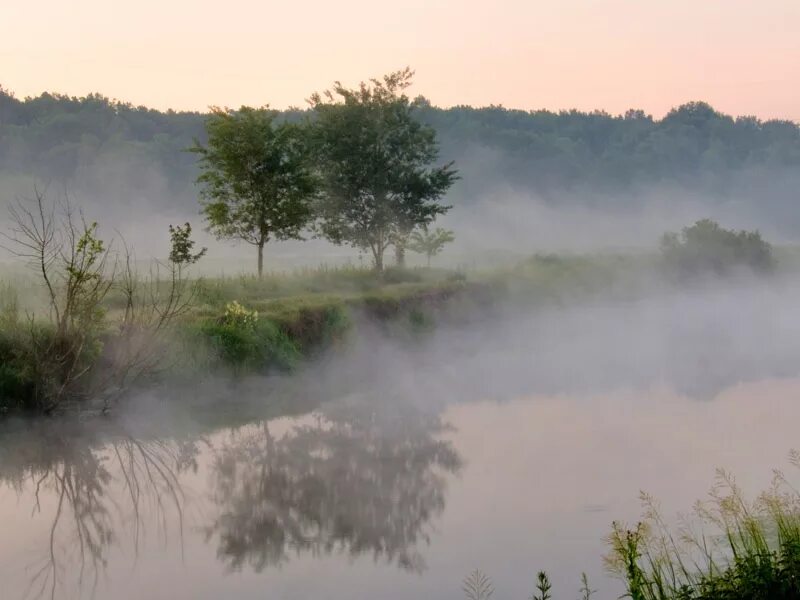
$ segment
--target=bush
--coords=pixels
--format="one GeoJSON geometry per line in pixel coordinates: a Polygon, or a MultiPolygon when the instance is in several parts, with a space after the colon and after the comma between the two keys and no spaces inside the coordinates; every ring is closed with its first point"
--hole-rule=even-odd
{"type": "Polygon", "coordinates": [[[775,265],[771,245],[764,240],[758,231],[735,231],[722,228],[715,222],[704,218],[690,227],[684,228],[681,233],[668,233],[663,236],[661,244],[662,257],[667,268],[675,274],[682,276],[693,276],[706,274],[725,275],[736,269],[745,268],[757,273],[770,272],[775,265]]]}
{"type": "Polygon", "coordinates": [[[268,320],[258,320],[253,324],[244,324],[240,322],[221,319],[207,322],[201,327],[201,331],[209,343],[213,357],[237,370],[242,369],[262,371],[273,369],[292,369],[300,357],[298,348],[280,328],[268,320]]]}
{"type": "Polygon", "coordinates": [[[25,352],[20,339],[8,328],[2,328],[0,332],[0,414],[34,408],[35,388],[30,367],[30,361],[25,359],[28,352],[25,352]]]}

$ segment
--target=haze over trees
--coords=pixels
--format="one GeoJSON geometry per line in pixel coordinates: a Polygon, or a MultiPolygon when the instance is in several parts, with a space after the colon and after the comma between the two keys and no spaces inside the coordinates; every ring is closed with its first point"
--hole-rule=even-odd
{"type": "Polygon", "coordinates": [[[310,165],[304,129],[295,124],[277,121],[279,112],[265,108],[242,107],[237,111],[214,108],[206,124],[208,139],[207,146],[198,142],[191,150],[200,156],[201,172],[198,178],[203,206],[202,211],[206,218],[209,230],[219,238],[240,240],[257,247],[259,277],[263,276],[263,254],[265,244],[271,240],[301,239],[301,234],[312,218],[312,201],[317,193],[318,184],[310,165]]]}
{"type": "Polygon", "coordinates": [[[662,256],[667,267],[680,276],[724,275],[736,269],[745,268],[757,273],[771,272],[775,262],[770,244],[763,239],[758,231],[735,231],[722,228],[718,223],[708,219],[703,219],[677,233],[671,232],[664,235],[661,242],[662,256]]]}
{"type": "Polygon", "coordinates": [[[331,91],[312,95],[310,102],[314,112],[312,132],[316,157],[322,173],[324,194],[319,206],[320,230],[327,239],[337,244],[347,244],[371,253],[376,270],[383,271],[384,254],[389,246],[395,246],[398,266],[404,266],[405,247],[409,236],[415,228],[428,225],[450,208],[439,201],[457,178],[453,163],[437,166],[438,150],[435,130],[419,121],[415,116],[417,105],[403,93],[411,83],[412,71],[407,69],[386,75],[382,80],[374,79],[351,90],[337,82],[331,91]]]}
{"type": "MultiPolygon", "coordinates": [[[[709,203],[745,193],[759,215],[769,215],[784,229],[800,230],[800,211],[796,210],[800,153],[800,128],[795,122],[724,115],[703,102],[685,103],[659,120],[637,109],[618,116],[601,112],[512,110],[500,106],[436,108],[420,97],[414,101],[416,116],[436,131],[441,155],[458,164],[463,178],[452,187],[451,203],[458,205],[473,203],[501,183],[504,190],[517,190],[555,202],[594,203],[629,210],[636,207],[639,197],[635,192],[651,185],[697,193],[701,201],[709,203]]],[[[0,93],[0,188],[25,193],[30,191],[28,176],[66,185],[83,199],[103,198],[103,203],[127,202],[135,189],[137,207],[148,201],[150,208],[196,211],[196,156],[182,151],[197,139],[206,144],[205,114],[188,112],[161,112],[92,95],[80,99],[49,93],[35,98],[17,99],[7,90],[0,93]]],[[[284,112],[293,122],[303,118],[303,110],[284,112]]]]}

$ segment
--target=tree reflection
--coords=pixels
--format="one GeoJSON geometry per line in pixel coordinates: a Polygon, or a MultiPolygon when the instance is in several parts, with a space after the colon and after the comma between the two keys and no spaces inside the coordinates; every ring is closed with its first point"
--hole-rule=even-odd
{"type": "Polygon", "coordinates": [[[124,536],[130,537],[134,553],[138,553],[145,522],[154,522],[163,535],[174,526],[182,542],[185,496],[178,475],[187,469],[196,470],[198,446],[195,442],[167,441],[156,439],[139,439],[123,432],[81,428],[75,429],[47,424],[25,427],[11,434],[5,432],[0,447],[0,480],[16,490],[21,497],[30,494],[33,514],[51,518],[45,549],[41,558],[32,566],[30,583],[24,597],[56,596],[56,591],[73,582],[80,589],[91,586],[92,594],[107,563],[108,550],[124,536]]]}
{"type": "Polygon", "coordinates": [[[461,461],[451,444],[439,437],[444,428],[438,417],[407,407],[371,408],[364,402],[352,402],[326,406],[307,421],[279,435],[267,422],[233,432],[230,439],[218,448],[212,471],[213,499],[219,513],[206,531],[208,539],[217,539],[217,556],[235,571],[247,565],[256,571],[288,561],[292,553],[318,556],[340,551],[354,557],[365,553],[412,571],[425,568],[419,545],[430,541],[431,521],[445,509],[446,474],[458,471],[461,461]]]}

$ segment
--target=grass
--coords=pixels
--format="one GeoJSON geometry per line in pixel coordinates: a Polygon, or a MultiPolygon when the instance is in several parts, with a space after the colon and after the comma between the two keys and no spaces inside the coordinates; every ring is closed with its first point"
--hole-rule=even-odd
{"type": "MultiPolygon", "coordinates": [[[[163,374],[196,377],[198,373],[228,372],[234,375],[292,370],[331,346],[341,343],[358,324],[367,319],[387,335],[412,341],[429,333],[441,322],[458,324],[488,314],[493,308],[515,303],[526,308],[583,301],[603,293],[633,294],[642,292],[641,284],[653,263],[650,256],[570,256],[536,255],[509,269],[470,273],[469,279],[463,272],[424,268],[388,269],[382,276],[367,268],[344,267],[295,270],[290,273],[268,273],[265,277],[243,276],[198,279],[190,309],[172,326],[173,341],[158,340],[159,347],[145,346],[148,355],[167,354],[172,364],[156,360],[163,374]],[[234,302],[258,314],[257,327],[245,329],[224,321],[225,307],[234,302]],[[175,344],[166,353],[163,344],[175,344]]],[[[23,290],[25,302],[17,302],[10,287],[0,287],[0,309],[9,317],[0,323],[0,358],[4,359],[0,385],[0,410],[10,411],[22,406],[39,406],[33,397],[41,395],[41,384],[31,397],[30,378],[42,371],[31,361],[42,360],[41,352],[26,352],[25,336],[30,334],[30,314],[35,314],[38,324],[48,323],[47,308],[37,298],[34,275],[21,279],[16,275],[14,290],[23,290]]],[[[119,322],[124,306],[124,294],[114,288],[104,299],[105,316],[92,343],[100,348],[91,355],[100,366],[119,364],[119,357],[108,348],[125,348],[113,324],[119,322]]],[[[157,282],[157,292],[168,292],[169,281],[157,282]]]]}
{"type": "MultiPolygon", "coordinates": [[[[462,583],[462,591],[466,600],[491,600],[494,595],[494,586],[491,578],[480,569],[476,569],[465,578],[462,583]]],[[[527,600],[553,600],[551,583],[546,572],[538,571],[535,586],[536,591],[527,600]]],[[[579,589],[579,600],[589,600],[597,592],[591,589],[586,574],[582,572],[581,579],[581,585],[579,589]]]]}
{"type": "MultiPolygon", "coordinates": [[[[169,365],[171,373],[196,377],[197,373],[229,372],[235,375],[293,370],[329,347],[343,342],[357,325],[366,319],[389,335],[414,340],[431,331],[440,323],[462,324],[466,320],[485,317],[497,308],[509,306],[527,310],[539,307],[585,302],[597,298],[614,299],[635,297],[659,291],[659,260],[655,253],[604,255],[536,255],[506,269],[469,273],[423,268],[401,270],[389,268],[382,276],[369,269],[350,267],[302,269],[287,273],[269,273],[265,277],[243,276],[198,279],[190,309],[177,320],[171,332],[177,345],[168,352],[177,365],[169,365]],[[224,320],[226,308],[233,301],[258,314],[257,327],[243,329],[224,320]]],[[[25,335],[29,333],[29,312],[36,314],[38,323],[47,324],[46,308],[36,301],[36,288],[27,280],[16,278],[14,286],[0,285],[0,327],[0,408],[8,412],[16,407],[37,404],[29,397],[21,401],[16,396],[29,394],[31,373],[38,372],[29,359],[36,354],[26,351],[25,335]],[[25,301],[19,303],[14,292],[22,288],[25,301]]],[[[103,365],[103,347],[114,344],[116,332],[113,326],[124,309],[124,296],[115,289],[104,299],[105,329],[97,334],[99,365],[103,365]]],[[[167,287],[169,282],[157,282],[157,286],[167,287]]],[[[116,364],[111,357],[105,364],[116,364]]]]}
{"type": "MultiPolygon", "coordinates": [[[[625,581],[627,596],[633,600],[718,600],[741,599],[787,600],[800,598],[800,493],[777,471],[772,487],[749,503],[730,474],[720,470],[708,501],[697,504],[693,516],[675,530],[667,526],[654,501],[645,494],[642,498],[645,508],[644,519],[633,528],[614,523],[610,539],[609,568],[625,581]]],[[[795,466],[800,465],[800,455],[793,453],[790,458],[795,466]]]]}
{"type": "MultiPolygon", "coordinates": [[[[148,343],[147,354],[170,358],[157,361],[158,378],[167,375],[195,378],[202,373],[228,373],[235,375],[291,370],[328,348],[343,341],[361,316],[417,334],[431,330],[434,321],[430,310],[445,301],[466,284],[446,272],[422,269],[404,271],[390,270],[381,277],[366,269],[340,268],[301,271],[283,275],[272,274],[262,279],[247,276],[215,279],[200,279],[189,310],[178,318],[171,328],[170,338],[159,337],[148,343]],[[233,305],[253,316],[252,320],[240,322],[229,318],[228,308],[233,305]]],[[[34,323],[44,336],[50,320],[43,309],[35,311],[35,320],[21,310],[14,287],[0,283],[0,414],[26,410],[41,412],[43,392],[49,384],[44,378],[46,358],[39,349],[50,346],[36,343],[31,334],[34,323]]],[[[103,303],[104,317],[97,332],[91,332],[86,343],[77,344],[95,364],[94,372],[119,363],[119,350],[127,345],[115,327],[123,312],[122,294],[115,290],[103,303]]],[[[87,385],[104,379],[88,373],[83,379],[87,385]]],[[[80,389],[80,395],[87,398],[96,393],[80,389]]],[[[81,370],[86,363],[81,356],[81,370]]]]}
{"type": "MultiPolygon", "coordinates": [[[[647,493],[641,496],[644,509],[641,521],[633,527],[614,522],[608,540],[609,552],[605,559],[610,573],[620,578],[626,587],[623,597],[635,600],[796,600],[800,598],[800,490],[791,484],[782,472],[776,471],[771,487],[749,502],[732,476],[721,469],[707,500],[696,503],[693,513],[682,518],[677,526],[668,525],[657,504],[647,493]]],[[[464,580],[462,589],[467,600],[490,600],[494,592],[491,578],[477,569],[464,580]]],[[[539,572],[531,600],[555,599],[546,572],[539,572]]],[[[583,573],[578,598],[588,600],[596,594],[583,573]]],[[[794,467],[800,467],[800,452],[791,452],[790,461],[794,467]]]]}

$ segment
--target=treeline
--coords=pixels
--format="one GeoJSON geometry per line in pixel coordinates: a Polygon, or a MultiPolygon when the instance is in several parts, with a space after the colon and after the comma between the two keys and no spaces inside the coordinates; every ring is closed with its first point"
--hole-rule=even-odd
{"type": "MultiPolygon", "coordinates": [[[[776,172],[789,172],[800,167],[800,127],[794,122],[724,115],[703,102],[684,104],[658,120],[636,109],[619,116],[601,112],[512,110],[497,106],[478,108],[462,106],[442,110],[419,98],[418,118],[436,129],[442,155],[456,162],[463,177],[455,189],[458,203],[477,197],[498,183],[547,195],[571,189],[610,193],[639,186],[674,185],[723,193],[741,188],[742,174],[767,179],[776,172]]],[[[10,91],[0,88],[0,177],[27,175],[67,183],[93,176],[110,164],[125,164],[124,173],[114,175],[131,179],[135,173],[155,170],[164,177],[163,191],[171,194],[169,201],[193,209],[194,181],[197,176],[196,157],[184,151],[197,139],[204,144],[206,114],[194,112],[162,112],[94,95],[79,98],[47,93],[34,98],[18,99],[10,91]]],[[[305,112],[300,109],[283,114],[291,119],[305,112]]],[[[780,194],[788,200],[790,186],[780,194]]]]}

